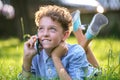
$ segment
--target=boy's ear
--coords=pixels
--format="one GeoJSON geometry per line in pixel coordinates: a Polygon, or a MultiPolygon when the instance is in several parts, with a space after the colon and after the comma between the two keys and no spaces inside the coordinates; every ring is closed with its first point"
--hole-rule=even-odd
{"type": "Polygon", "coordinates": [[[68,30],[64,32],[64,35],[62,40],[64,41],[69,37],[70,33],[68,30]]]}

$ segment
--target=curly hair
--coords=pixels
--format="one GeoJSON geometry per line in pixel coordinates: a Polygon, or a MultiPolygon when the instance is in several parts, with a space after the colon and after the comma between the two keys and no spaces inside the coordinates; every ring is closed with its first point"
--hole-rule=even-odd
{"type": "Polygon", "coordinates": [[[62,7],[55,5],[44,5],[46,6],[41,6],[37,12],[35,14],[35,20],[36,26],[40,27],[39,26],[39,22],[42,17],[46,16],[50,17],[53,21],[59,21],[57,22],[61,23],[62,28],[66,31],[67,30],[69,30],[70,31],[72,27],[72,18],[70,13],[68,9],[64,7],[62,7]]]}

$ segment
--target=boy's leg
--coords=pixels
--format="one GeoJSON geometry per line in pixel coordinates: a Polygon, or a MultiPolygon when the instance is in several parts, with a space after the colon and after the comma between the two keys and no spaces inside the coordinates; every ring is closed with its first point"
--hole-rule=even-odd
{"type": "Polygon", "coordinates": [[[76,37],[79,44],[85,49],[88,61],[95,67],[98,67],[99,65],[92,52],[88,45],[89,44],[91,40],[87,40],[84,34],[83,33],[81,28],[78,28],[81,26],[80,13],[78,9],[77,11],[75,11],[71,14],[73,18],[73,32],[76,37]]]}
{"type": "Polygon", "coordinates": [[[86,51],[88,61],[95,67],[98,68],[99,66],[99,64],[97,60],[94,55],[89,46],[88,47],[86,51]]]}
{"type": "Polygon", "coordinates": [[[78,43],[79,44],[86,50],[88,46],[91,41],[92,40],[88,40],[86,39],[84,34],[83,33],[81,28],[80,28],[75,32],[73,31],[74,34],[77,39],[78,43]]]}
{"type": "Polygon", "coordinates": [[[82,31],[81,26],[80,13],[80,12],[81,11],[77,10],[71,13],[73,20],[73,32],[76,37],[79,44],[86,50],[87,47],[91,40],[87,40],[85,37],[85,36],[82,31]]]}
{"type": "Polygon", "coordinates": [[[92,40],[86,40],[85,36],[80,28],[75,32],[73,32],[76,38],[77,38],[78,44],[79,44],[85,49],[88,61],[95,67],[99,67],[99,65],[94,55],[93,54],[93,53],[90,48],[89,46],[88,46],[91,41],[92,40]]]}
{"type": "MultiPolygon", "coordinates": [[[[86,35],[85,37],[81,29],[79,28],[81,24],[80,17],[80,13],[77,9],[77,11],[75,11],[71,14],[73,18],[73,32],[76,37],[79,44],[85,49],[87,56],[89,62],[95,67],[99,67],[99,65],[96,59],[88,45],[89,45],[89,44],[94,36],[94,34],[91,38],[91,35],[89,39],[89,35],[91,27],[89,27],[87,31],[86,35]]],[[[100,18],[98,16],[100,15],[97,15],[97,17],[96,19],[96,16],[94,17],[92,21],[91,26],[97,26],[98,28],[97,31],[98,30],[97,32],[96,30],[97,34],[95,36],[99,33],[100,29],[99,28],[100,28],[102,28],[98,26],[102,26],[100,25],[104,26],[106,24],[106,20],[105,19],[105,23],[100,22],[102,23],[99,25],[92,25],[95,24],[94,21],[95,20],[98,18],[100,18]]],[[[98,22],[95,23],[98,24],[99,20],[98,19],[98,22]]]]}
{"type": "MultiPolygon", "coordinates": [[[[78,26],[77,24],[77,28],[76,27],[76,25],[72,24],[74,25],[73,28],[73,32],[77,39],[79,44],[82,46],[83,46],[84,50],[85,49],[87,56],[89,62],[95,67],[99,67],[99,65],[92,52],[88,45],[89,45],[89,44],[91,41],[99,32],[108,22],[108,19],[103,15],[99,13],[94,16],[90,25],[88,28],[88,29],[86,33],[84,37],[84,33],[83,35],[82,30],[79,28],[81,24],[81,21],[78,26]],[[74,26],[75,28],[76,30],[74,30],[74,26]]],[[[73,23],[76,23],[74,21],[73,19],[73,23]]],[[[72,16],[74,17],[73,14],[72,16]]],[[[79,20],[80,22],[80,19],[79,20]]]]}

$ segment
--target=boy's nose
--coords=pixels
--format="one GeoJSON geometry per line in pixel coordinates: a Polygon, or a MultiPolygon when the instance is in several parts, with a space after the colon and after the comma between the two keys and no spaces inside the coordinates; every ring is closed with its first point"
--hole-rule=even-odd
{"type": "Polygon", "coordinates": [[[48,30],[44,30],[43,33],[44,36],[48,36],[49,35],[49,31],[48,30]]]}

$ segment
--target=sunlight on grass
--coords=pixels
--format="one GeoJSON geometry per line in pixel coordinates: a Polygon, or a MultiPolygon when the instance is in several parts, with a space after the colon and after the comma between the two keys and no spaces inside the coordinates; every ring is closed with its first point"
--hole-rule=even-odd
{"type": "Polygon", "coordinates": [[[0,80],[17,80],[16,77],[21,70],[21,66],[20,66],[22,63],[23,46],[22,41],[21,43],[18,39],[14,38],[11,38],[7,40],[0,40],[0,80]]]}
{"type": "Polygon", "coordinates": [[[114,64],[118,64],[119,59],[118,55],[120,54],[120,46],[119,48],[120,41],[115,39],[110,38],[108,39],[97,39],[93,40],[91,44],[90,43],[91,48],[95,55],[98,60],[99,60],[100,64],[102,64],[102,66],[107,64],[108,60],[107,61],[108,57],[113,61],[111,61],[109,62],[113,64],[110,65],[114,64]]]}
{"type": "Polygon", "coordinates": [[[77,39],[76,41],[75,37],[72,36],[70,37],[65,41],[71,44],[77,44],[77,39]]]}
{"type": "Polygon", "coordinates": [[[19,60],[15,61],[17,60],[14,60],[14,58],[12,59],[3,59],[1,60],[0,58],[0,80],[15,80],[18,74],[18,70],[20,73],[21,70],[21,66],[20,68],[21,62],[21,60],[17,61],[19,60]]]}

